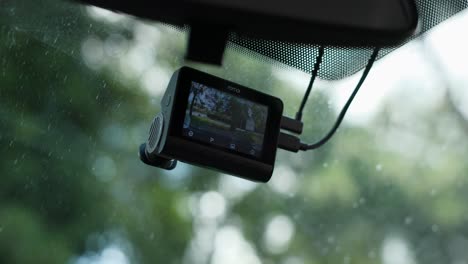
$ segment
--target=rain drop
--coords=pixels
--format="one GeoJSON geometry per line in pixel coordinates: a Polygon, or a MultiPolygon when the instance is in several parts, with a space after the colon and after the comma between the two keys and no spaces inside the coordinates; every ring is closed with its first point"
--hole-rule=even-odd
{"type": "Polygon", "coordinates": [[[408,216],[406,217],[405,218],[404,222],[406,225],[410,225],[413,221],[412,217],[408,216]]]}
{"type": "Polygon", "coordinates": [[[375,171],[381,171],[382,170],[382,166],[379,162],[379,164],[377,164],[375,169],[377,170],[375,171]]]}
{"type": "Polygon", "coordinates": [[[362,197],[359,199],[359,202],[361,205],[365,203],[366,201],[366,199],[362,197]]]}
{"type": "Polygon", "coordinates": [[[344,264],[348,264],[351,263],[351,257],[349,256],[345,256],[343,262],[344,264]]]}

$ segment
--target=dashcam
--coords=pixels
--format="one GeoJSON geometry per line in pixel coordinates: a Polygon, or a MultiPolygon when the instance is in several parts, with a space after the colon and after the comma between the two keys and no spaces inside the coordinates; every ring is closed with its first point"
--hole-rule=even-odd
{"type": "Polygon", "coordinates": [[[267,182],[271,177],[274,167],[283,110],[283,104],[280,99],[188,67],[182,67],[173,74],[161,103],[161,111],[153,120],[147,142],[140,146],[140,159],[146,164],[166,169],[173,169],[179,161],[202,167],[206,167],[254,181],[267,182]]]}

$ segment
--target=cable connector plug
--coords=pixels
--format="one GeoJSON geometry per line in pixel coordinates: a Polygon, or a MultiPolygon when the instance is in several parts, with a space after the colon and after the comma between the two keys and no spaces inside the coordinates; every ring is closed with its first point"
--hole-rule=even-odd
{"type": "Polygon", "coordinates": [[[302,144],[299,138],[296,136],[281,132],[280,131],[278,142],[278,148],[292,152],[296,152],[297,153],[301,148],[301,144],[302,144]]]}
{"type": "Polygon", "coordinates": [[[283,129],[296,134],[301,134],[303,130],[303,125],[302,121],[291,118],[290,117],[282,116],[281,121],[281,129],[283,129]]]}

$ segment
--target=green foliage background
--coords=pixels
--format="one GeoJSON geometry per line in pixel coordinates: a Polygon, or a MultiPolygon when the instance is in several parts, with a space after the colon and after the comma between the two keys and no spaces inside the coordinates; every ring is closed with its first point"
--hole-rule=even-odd
{"type": "MultiPolygon", "coordinates": [[[[150,120],[159,110],[160,93],[156,95],[141,88],[141,74],[126,75],[124,54],[110,55],[105,52],[97,65],[83,59],[83,45],[90,38],[102,40],[102,44],[116,36],[126,49],[138,44],[138,29],[154,28],[159,35],[158,44],[148,43],[155,66],[166,77],[184,63],[185,35],[169,27],[125,17],[118,21],[90,16],[89,9],[74,3],[58,1],[7,1],[0,2],[0,175],[0,263],[78,263],[86,257],[98,256],[109,245],[117,246],[131,263],[213,263],[215,231],[231,225],[237,229],[262,263],[384,263],[384,248],[392,238],[408,249],[409,259],[416,263],[465,263],[468,259],[468,232],[466,134],[458,114],[446,98],[428,112],[414,114],[410,121],[420,124],[410,139],[395,140],[396,131],[406,130],[394,122],[391,104],[383,108],[377,119],[364,127],[345,125],[328,145],[314,152],[295,154],[279,152],[276,171],[271,184],[252,184],[207,170],[183,165],[172,173],[144,166],[136,155],[137,147],[145,138],[150,120]],[[287,216],[295,228],[291,240],[280,250],[272,250],[265,241],[265,230],[270,220],[277,215],[287,216]],[[223,214],[206,220],[199,204],[206,193],[219,193],[225,203],[223,214]],[[202,251],[196,237],[208,226],[214,230],[208,242],[208,252],[202,251]],[[420,150],[408,149],[414,141],[422,142],[420,150]]],[[[273,66],[229,50],[223,68],[198,65],[193,66],[250,87],[254,87],[281,97],[285,103],[287,114],[292,115],[301,95],[286,88],[289,84],[277,78],[273,66]]],[[[305,113],[306,139],[313,142],[330,127],[335,115],[325,93],[315,92],[305,113]]],[[[154,87],[166,86],[163,78],[154,87]]]]}

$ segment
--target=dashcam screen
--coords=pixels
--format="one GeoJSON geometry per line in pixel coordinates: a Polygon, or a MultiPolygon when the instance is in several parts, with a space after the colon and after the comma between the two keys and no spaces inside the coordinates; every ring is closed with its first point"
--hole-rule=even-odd
{"type": "Polygon", "coordinates": [[[183,135],[186,137],[249,155],[257,157],[261,157],[263,148],[264,136],[268,114],[268,110],[267,106],[253,102],[202,84],[195,82],[191,82],[191,84],[183,126],[183,135]]]}

